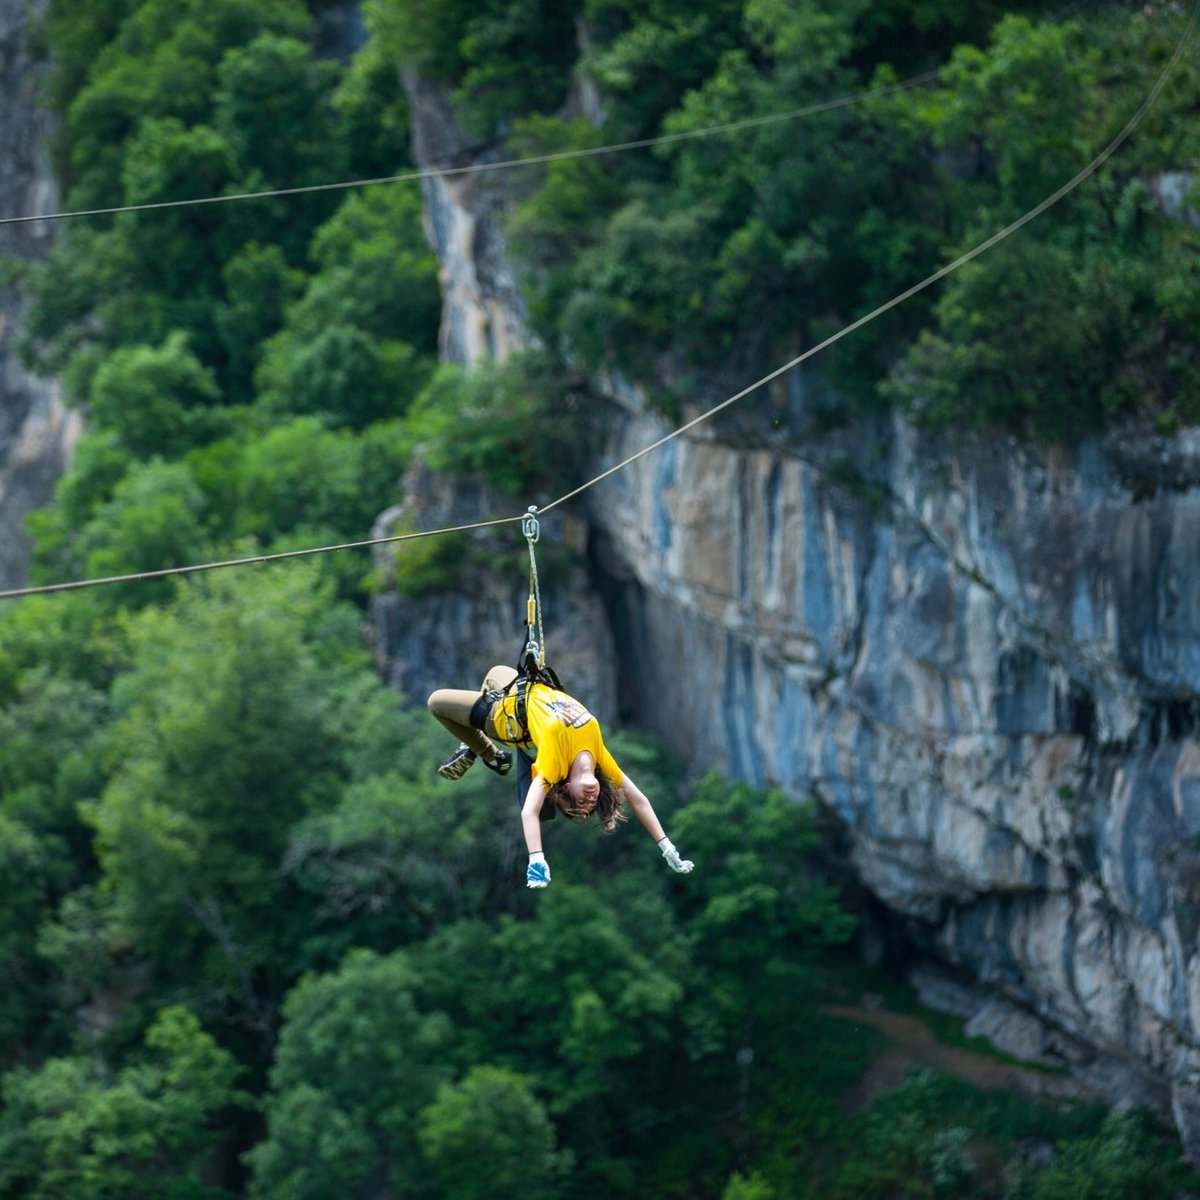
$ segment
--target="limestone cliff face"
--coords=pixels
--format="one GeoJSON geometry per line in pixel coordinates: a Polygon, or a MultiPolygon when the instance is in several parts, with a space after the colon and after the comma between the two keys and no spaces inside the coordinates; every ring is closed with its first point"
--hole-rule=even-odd
{"type": "MultiPolygon", "coordinates": [[[[501,359],[529,343],[523,307],[506,254],[500,220],[509,197],[504,174],[484,171],[422,180],[427,232],[440,264],[440,280],[444,302],[439,348],[444,361],[462,363],[501,359]]],[[[410,72],[403,77],[412,111],[413,154],[421,168],[450,168],[497,161],[497,147],[470,140],[457,125],[446,90],[410,72]]]]}
{"type": "MultiPolygon", "coordinates": [[[[17,354],[25,301],[17,290],[0,286],[0,589],[20,586],[26,581],[30,549],[24,525],[27,514],[50,500],[55,483],[64,470],[79,431],[78,417],[63,409],[55,382],[29,376],[17,354]]],[[[40,94],[47,68],[31,51],[30,33],[45,6],[44,0],[0,0],[0,179],[0,216],[16,216],[53,210],[57,197],[48,156],[50,116],[40,94]]],[[[34,222],[0,227],[0,257],[35,259],[47,253],[53,234],[52,223],[34,222]]]]}
{"type": "MultiPolygon", "coordinates": [[[[820,447],[733,449],[717,440],[676,442],[599,488],[588,506],[618,573],[617,634],[643,675],[629,680],[640,720],[689,753],[697,766],[716,765],[741,778],[816,795],[841,824],[856,873],[929,954],[987,988],[935,988],[983,1032],[1022,1056],[1067,1063],[1109,1096],[1172,1105],[1191,1152],[1200,1152],[1200,945],[1200,739],[1197,735],[1200,495],[1192,488],[1135,501],[1129,475],[1099,444],[1060,460],[1019,449],[935,444],[899,424],[875,448],[888,447],[878,495],[831,483],[820,447]],[[1041,1018],[1036,1028],[1013,1019],[1022,1009],[1041,1018]]],[[[644,416],[616,421],[606,459],[620,459],[664,432],[644,416]]]]}
{"type": "MultiPolygon", "coordinates": [[[[738,429],[699,427],[586,493],[576,511],[589,521],[611,637],[622,647],[621,705],[701,767],[818,798],[840,827],[854,869],[926,956],[919,977],[931,998],[972,1018],[971,1027],[1026,1057],[1067,1064],[1106,1096],[1170,1106],[1191,1154],[1200,1158],[1200,459],[1195,433],[1141,444],[1131,435],[1055,455],[1012,444],[938,442],[902,425],[807,437],[803,381],[795,376],[767,400],[792,434],[755,436],[751,415],[740,414],[738,429]]],[[[512,305],[494,194],[476,208],[469,187],[427,191],[433,230],[471,229],[470,238],[433,237],[448,279],[448,328],[506,329],[509,343],[521,341],[521,307],[512,305]]],[[[597,473],[668,432],[629,396],[614,395],[607,443],[596,448],[597,473]]],[[[452,118],[425,95],[414,95],[420,147],[453,139],[452,118]]],[[[449,334],[446,352],[470,361],[484,340],[449,334]]]]}

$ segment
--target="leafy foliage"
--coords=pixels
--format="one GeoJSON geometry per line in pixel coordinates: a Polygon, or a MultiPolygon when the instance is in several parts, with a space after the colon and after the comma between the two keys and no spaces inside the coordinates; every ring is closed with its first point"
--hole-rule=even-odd
{"type": "Polygon", "coordinates": [[[280,939],[286,945],[289,929],[272,921],[272,914],[289,908],[289,896],[277,870],[290,826],[328,794],[340,772],[332,732],[343,718],[335,713],[349,664],[323,662],[319,641],[330,597],[300,571],[286,576],[216,580],[167,611],[146,611],[133,629],[131,667],[114,686],[115,722],[109,741],[109,781],[88,817],[99,833],[98,848],[107,883],[118,902],[120,920],[134,946],[160,964],[161,970],[188,978],[213,946],[206,981],[228,992],[256,1020],[264,1019],[258,979],[275,965],[280,939]]]}
{"type": "Polygon", "coordinates": [[[386,51],[396,59],[417,65],[430,75],[457,81],[456,99],[467,121],[477,133],[487,134],[515,111],[546,111],[558,108],[564,101],[570,68],[574,60],[575,21],[582,6],[578,0],[489,0],[472,4],[454,0],[367,0],[366,16],[386,51]]]}
{"type": "Polygon", "coordinates": [[[267,1104],[268,1138],[250,1154],[261,1197],[319,1197],[365,1193],[382,1185],[399,1195],[412,1194],[420,1177],[416,1151],[418,1114],[434,1097],[437,1084],[446,1072],[438,1060],[451,1032],[444,1016],[421,1013],[414,999],[414,975],[402,957],[380,958],[363,950],[350,954],[337,973],[301,982],[284,1005],[285,1028],[271,1074],[274,1097],[267,1104]]]}
{"type": "Polygon", "coordinates": [[[454,366],[441,367],[416,399],[409,426],[415,440],[423,446],[427,462],[434,468],[482,475],[496,489],[514,496],[562,485],[579,459],[583,441],[593,427],[584,417],[582,394],[565,384],[560,373],[538,355],[516,355],[501,364],[469,374],[454,366]]]}
{"type": "Polygon", "coordinates": [[[85,1057],[53,1059],[36,1071],[18,1071],[6,1077],[0,1119],[0,1183],[7,1194],[87,1200],[100,1196],[180,1200],[215,1200],[232,1194],[223,1188],[202,1183],[198,1173],[221,1134],[209,1125],[211,1118],[240,1098],[235,1086],[240,1070],[232,1057],[204,1032],[194,1014],[180,1006],[162,1010],[146,1033],[144,1051],[117,1073],[85,1057]]]}
{"type": "MultiPolygon", "coordinates": [[[[525,892],[514,793],[481,770],[450,788],[434,775],[445,733],[379,683],[362,642],[364,562],[347,557],[35,598],[0,612],[0,1064],[0,1191],[14,1200],[105,1196],[330,1200],[489,1195],[801,1197],[1109,1195],[1167,1197],[1190,1185],[1172,1141],[1143,1116],[1032,1106],[926,1073],[851,1114],[843,1104],[884,1043],[820,1008],[843,987],[837,953],[851,935],[808,805],[712,777],[691,784],[657,746],[616,733],[613,744],[698,867],[688,878],[670,875],[635,827],[612,839],[561,822],[545,827],[556,880],[549,893],[525,892]]],[[[472,131],[529,153],[578,148],[776,113],[949,60],[937,87],[722,138],[684,139],[637,157],[561,160],[523,178],[510,228],[540,349],[471,371],[436,366],[440,297],[416,192],[402,187],[141,212],[71,224],[46,262],[31,271],[30,361],[57,375],[89,426],[53,504],[32,519],[39,581],[146,570],[360,536],[393,501],[410,454],[518,496],[567,484],[597,427],[581,370],[601,367],[674,402],[776,346],[830,331],[1026,209],[1109,136],[1177,29],[1159,10],[1045,19],[1042,4],[645,0],[366,1],[367,43],[344,62],[320,38],[325,5],[269,0],[51,0],[47,20],[61,130],[55,154],[69,207],[151,202],[395,173],[407,160],[407,106],[396,73],[402,60],[448,82],[472,131]],[[575,101],[595,87],[604,124],[579,121],[575,101]]],[[[832,364],[835,381],[862,404],[898,403],[929,424],[1000,424],[1060,437],[1147,406],[1165,427],[1195,412],[1196,230],[1165,212],[1147,179],[1195,156],[1195,67],[1185,68],[1138,140],[1065,208],[878,328],[832,364]]],[[[409,589],[452,587],[466,554],[407,557],[409,589]]]]}
{"type": "Polygon", "coordinates": [[[559,1195],[558,1181],[570,1167],[572,1155],[555,1151],[555,1129],[543,1105],[538,1101],[527,1079],[509,1070],[483,1065],[472,1068],[457,1086],[442,1085],[435,1100],[424,1112],[418,1140],[435,1184],[442,1194],[470,1200],[483,1200],[498,1193],[519,1194],[543,1200],[559,1195]]]}
{"type": "Polygon", "coordinates": [[[220,401],[220,391],[211,372],[187,348],[185,335],[177,331],[160,347],[121,347],[105,360],[92,379],[90,413],[96,429],[113,430],[122,446],[135,456],[143,459],[159,453],[175,455],[211,434],[212,422],[206,408],[220,401]]]}
{"type": "MultiPolygon", "coordinates": [[[[668,413],[683,394],[742,381],[796,343],[813,344],[904,290],[1048,197],[1096,155],[1136,105],[1180,29],[1153,9],[1131,19],[1103,12],[1067,21],[973,5],[969,16],[949,5],[788,5],[760,0],[739,10],[685,5],[591,5],[592,37],[576,68],[605,85],[606,127],[584,133],[569,119],[528,115],[515,124],[514,148],[554,149],[656,133],[680,135],[896,81],[898,61],[912,72],[947,59],[935,88],[909,90],[847,108],[657,148],[653,159],[555,162],[522,197],[511,224],[543,339],[590,368],[617,372],[642,384],[668,413]],[[920,27],[923,55],[885,31],[920,27]],[[1127,68],[1133,61],[1155,64],[1140,74],[1127,68]]],[[[1191,159],[1175,130],[1199,83],[1191,66],[1181,65],[1159,108],[1127,149],[1047,216],[942,285],[873,322],[826,353],[828,378],[852,407],[903,406],[931,426],[1007,427],[1025,435],[1062,440],[1143,411],[1168,424],[1193,419],[1195,407],[1194,339],[1178,320],[1175,299],[1189,293],[1195,229],[1146,193],[1146,176],[1191,159]]]]}

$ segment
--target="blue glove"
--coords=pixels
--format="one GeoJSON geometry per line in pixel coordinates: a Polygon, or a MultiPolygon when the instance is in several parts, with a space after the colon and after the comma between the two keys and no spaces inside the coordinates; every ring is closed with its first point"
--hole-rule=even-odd
{"type": "Polygon", "coordinates": [[[529,862],[526,875],[527,887],[535,889],[545,888],[552,881],[548,864],[543,860],[529,862]]]}

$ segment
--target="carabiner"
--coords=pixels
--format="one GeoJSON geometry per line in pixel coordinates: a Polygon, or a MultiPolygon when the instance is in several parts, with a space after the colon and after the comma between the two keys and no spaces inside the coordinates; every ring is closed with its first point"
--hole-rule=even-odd
{"type": "Polygon", "coordinates": [[[527,540],[532,544],[538,542],[540,535],[540,528],[537,516],[537,505],[531,505],[522,520],[522,531],[527,540]]]}

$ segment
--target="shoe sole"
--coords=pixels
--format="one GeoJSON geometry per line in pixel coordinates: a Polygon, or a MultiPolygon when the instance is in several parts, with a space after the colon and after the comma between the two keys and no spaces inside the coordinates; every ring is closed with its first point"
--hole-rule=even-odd
{"type": "Polygon", "coordinates": [[[473,764],[475,759],[462,756],[441,765],[437,770],[437,774],[444,779],[454,781],[462,777],[473,764]]]}

